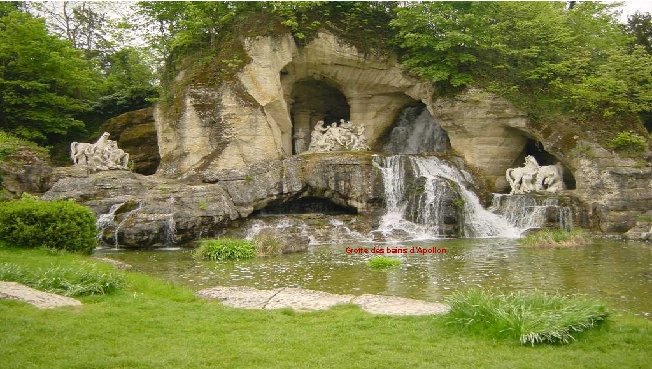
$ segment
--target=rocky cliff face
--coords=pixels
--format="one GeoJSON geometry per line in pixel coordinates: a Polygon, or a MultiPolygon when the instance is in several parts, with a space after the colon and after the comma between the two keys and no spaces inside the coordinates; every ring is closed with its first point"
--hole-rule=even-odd
{"type": "Polygon", "coordinates": [[[133,172],[147,175],[155,173],[158,167],[160,159],[159,154],[156,128],[153,115],[153,107],[142,109],[125,113],[121,115],[108,120],[102,125],[101,130],[110,133],[113,140],[117,141],[119,147],[130,154],[130,160],[133,161],[133,172]]]}
{"type": "Polygon", "coordinates": [[[325,153],[295,156],[289,159],[260,162],[239,170],[229,170],[217,173],[205,172],[197,175],[191,183],[159,176],[146,176],[126,171],[106,171],[89,174],[78,168],[58,168],[58,176],[63,177],[44,195],[44,199],[74,199],[92,208],[99,217],[104,241],[109,244],[117,242],[123,247],[143,248],[167,246],[175,242],[182,242],[220,234],[231,221],[249,216],[253,211],[269,206],[303,197],[319,197],[335,203],[353,208],[363,214],[377,212],[382,204],[382,190],[377,170],[372,166],[370,154],[325,153]]]}
{"type": "MultiPolygon", "coordinates": [[[[366,55],[328,33],[322,32],[306,46],[299,48],[289,34],[245,39],[246,53],[251,60],[232,80],[211,84],[208,79],[191,80],[185,71],[180,72],[171,88],[172,102],[161,102],[154,112],[160,158],[157,180],[126,176],[128,182],[140,183],[138,190],[125,190],[134,201],[141,190],[146,203],[163,202],[170,198],[151,189],[168,180],[181,192],[174,196],[177,205],[196,209],[200,204],[194,191],[210,191],[216,187],[215,200],[221,211],[205,215],[194,213],[195,221],[176,221],[178,227],[189,229],[188,234],[207,234],[209,227],[235,217],[245,217],[257,208],[304,193],[324,197],[338,204],[354,207],[363,213],[383,202],[370,181],[370,165],[361,163],[357,156],[295,156],[293,141],[298,129],[311,130],[318,120],[334,118],[338,114],[355,123],[364,125],[370,146],[381,149],[400,111],[421,102],[446,132],[451,148],[488,180],[489,185],[498,191],[506,191],[505,170],[520,165],[528,140],[534,140],[573,173],[577,188],[564,194],[579,198],[586,208],[592,226],[606,232],[623,232],[635,225],[637,216],[652,208],[652,171],[648,163],[621,158],[596,144],[580,141],[571,133],[556,132],[553,128],[532,125],[525,114],[503,99],[479,90],[471,89],[454,97],[440,97],[432,86],[404,74],[393,55],[366,55]]],[[[113,195],[88,188],[84,192],[88,202],[99,214],[108,211],[112,201],[99,206],[100,197],[113,195]]],[[[90,181],[99,181],[96,186],[123,186],[109,174],[98,174],[80,181],[90,186],[90,181]]],[[[52,197],[79,197],[64,194],[71,184],[65,180],[48,194],[52,197]]],[[[134,147],[124,149],[139,158],[139,139],[130,140],[125,136],[125,143],[132,142],[134,147]]],[[[148,158],[142,161],[147,168],[153,168],[152,146],[148,144],[148,158]]],[[[126,127],[119,136],[128,135],[130,127],[126,127]]],[[[133,137],[153,137],[150,133],[133,137]]]]}

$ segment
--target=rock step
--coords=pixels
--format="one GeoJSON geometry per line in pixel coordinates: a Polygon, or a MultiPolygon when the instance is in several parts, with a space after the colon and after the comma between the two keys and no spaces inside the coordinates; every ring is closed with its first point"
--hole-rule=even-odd
{"type": "Polygon", "coordinates": [[[68,306],[78,306],[82,305],[80,301],[72,298],[58,295],[37,290],[15,282],[6,282],[0,281],[0,298],[13,299],[23,301],[42,309],[54,308],[68,306]]]}
{"type": "Polygon", "coordinates": [[[338,304],[356,304],[369,313],[383,315],[419,315],[446,314],[451,309],[448,305],[392,296],[366,294],[359,296],[333,294],[325,292],[298,288],[279,288],[268,290],[262,290],[250,287],[224,287],[220,286],[199,291],[197,295],[204,298],[219,299],[224,304],[231,307],[250,309],[272,309],[289,308],[300,311],[311,310],[324,310],[338,304]]]}

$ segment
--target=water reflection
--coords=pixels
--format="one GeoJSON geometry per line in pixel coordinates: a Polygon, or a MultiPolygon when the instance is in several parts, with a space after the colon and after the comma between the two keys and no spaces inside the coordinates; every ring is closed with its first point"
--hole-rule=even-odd
{"type": "Polygon", "coordinates": [[[471,287],[494,288],[503,291],[536,289],[567,294],[583,294],[597,297],[614,308],[628,310],[636,314],[648,316],[652,313],[652,249],[650,245],[600,240],[587,247],[572,249],[535,249],[519,247],[514,239],[455,239],[401,243],[409,248],[413,246],[446,248],[447,254],[404,254],[397,256],[403,261],[399,268],[377,271],[367,267],[366,262],[374,254],[346,254],[345,247],[383,247],[397,245],[358,244],[318,245],[304,253],[236,262],[211,262],[193,260],[189,250],[165,251],[99,251],[105,255],[133,265],[135,270],[161,277],[198,289],[219,285],[230,286],[250,286],[259,288],[300,287],[336,293],[358,294],[367,293],[394,295],[434,301],[440,301],[453,292],[471,287]]]}

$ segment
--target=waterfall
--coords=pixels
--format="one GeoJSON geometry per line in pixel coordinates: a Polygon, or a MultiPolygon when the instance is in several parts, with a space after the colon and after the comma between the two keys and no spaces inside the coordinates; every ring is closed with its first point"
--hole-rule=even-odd
{"type": "Polygon", "coordinates": [[[117,210],[125,204],[124,202],[122,203],[113,204],[109,209],[108,213],[104,214],[100,214],[96,222],[96,226],[98,230],[96,237],[98,241],[102,240],[104,232],[107,228],[116,226],[115,221],[115,214],[117,210]]]}
{"type": "Polygon", "coordinates": [[[447,133],[428,111],[425,105],[422,104],[418,106],[407,107],[401,111],[391,132],[387,144],[383,147],[383,151],[393,154],[415,154],[427,152],[444,152],[450,149],[450,143],[447,133]]]}
{"type": "Polygon", "coordinates": [[[165,222],[163,226],[163,236],[164,246],[171,249],[176,242],[175,234],[176,236],[176,222],[174,218],[174,210],[175,198],[171,196],[167,201],[168,209],[169,213],[165,222]]]}
{"type": "Polygon", "coordinates": [[[142,209],[142,202],[138,201],[138,206],[130,211],[129,211],[124,214],[124,217],[117,225],[114,232],[114,248],[117,249],[119,248],[119,232],[122,227],[132,215],[136,213],[142,209]]]}
{"type": "Polygon", "coordinates": [[[459,169],[445,161],[436,157],[396,155],[384,158],[378,156],[374,158],[374,163],[381,171],[385,190],[386,212],[380,223],[379,230],[388,235],[398,232],[407,234],[416,239],[425,239],[446,236],[441,230],[452,223],[449,218],[453,218],[460,228],[458,234],[467,237],[519,237],[519,230],[502,217],[484,209],[475,193],[467,188],[467,184],[472,183],[472,177],[469,173],[459,169]],[[421,182],[423,187],[418,187],[421,182]]]}
{"type": "Polygon", "coordinates": [[[495,194],[492,200],[492,204],[489,210],[506,218],[509,223],[523,231],[540,228],[551,227],[568,230],[573,229],[573,210],[571,206],[563,205],[560,204],[560,198],[556,197],[544,196],[527,194],[521,195],[495,194]]]}

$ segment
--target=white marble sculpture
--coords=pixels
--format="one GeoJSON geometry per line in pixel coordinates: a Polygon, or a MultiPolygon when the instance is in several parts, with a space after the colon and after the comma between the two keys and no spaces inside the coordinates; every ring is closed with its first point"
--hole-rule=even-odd
{"type": "Polygon", "coordinates": [[[506,171],[506,177],[511,187],[511,194],[521,194],[538,191],[557,192],[564,189],[563,174],[563,170],[560,164],[545,166],[540,166],[533,156],[526,156],[524,166],[517,168],[511,168],[506,171]]]}
{"type": "Polygon", "coordinates": [[[299,153],[303,152],[307,150],[307,131],[302,128],[299,128],[295,134],[294,137],[294,141],[295,153],[299,153]]]}
{"type": "Polygon", "coordinates": [[[92,172],[103,170],[121,169],[128,170],[129,154],[117,147],[117,142],[108,139],[110,134],[105,131],[95,144],[87,143],[81,143],[75,142],[71,143],[71,159],[75,165],[82,165],[92,172]]]}
{"type": "Polygon", "coordinates": [[[370,149],[367,143],[364,127],[352,123],[341,118],[339,126],[335,121],[328,126],[324,125],[324,121],[319,121],[315,127],[311,135],[311,141],[307,152],[317,152],[340,151],[346,150],[351,151],[365,151],[370,149]]]}

